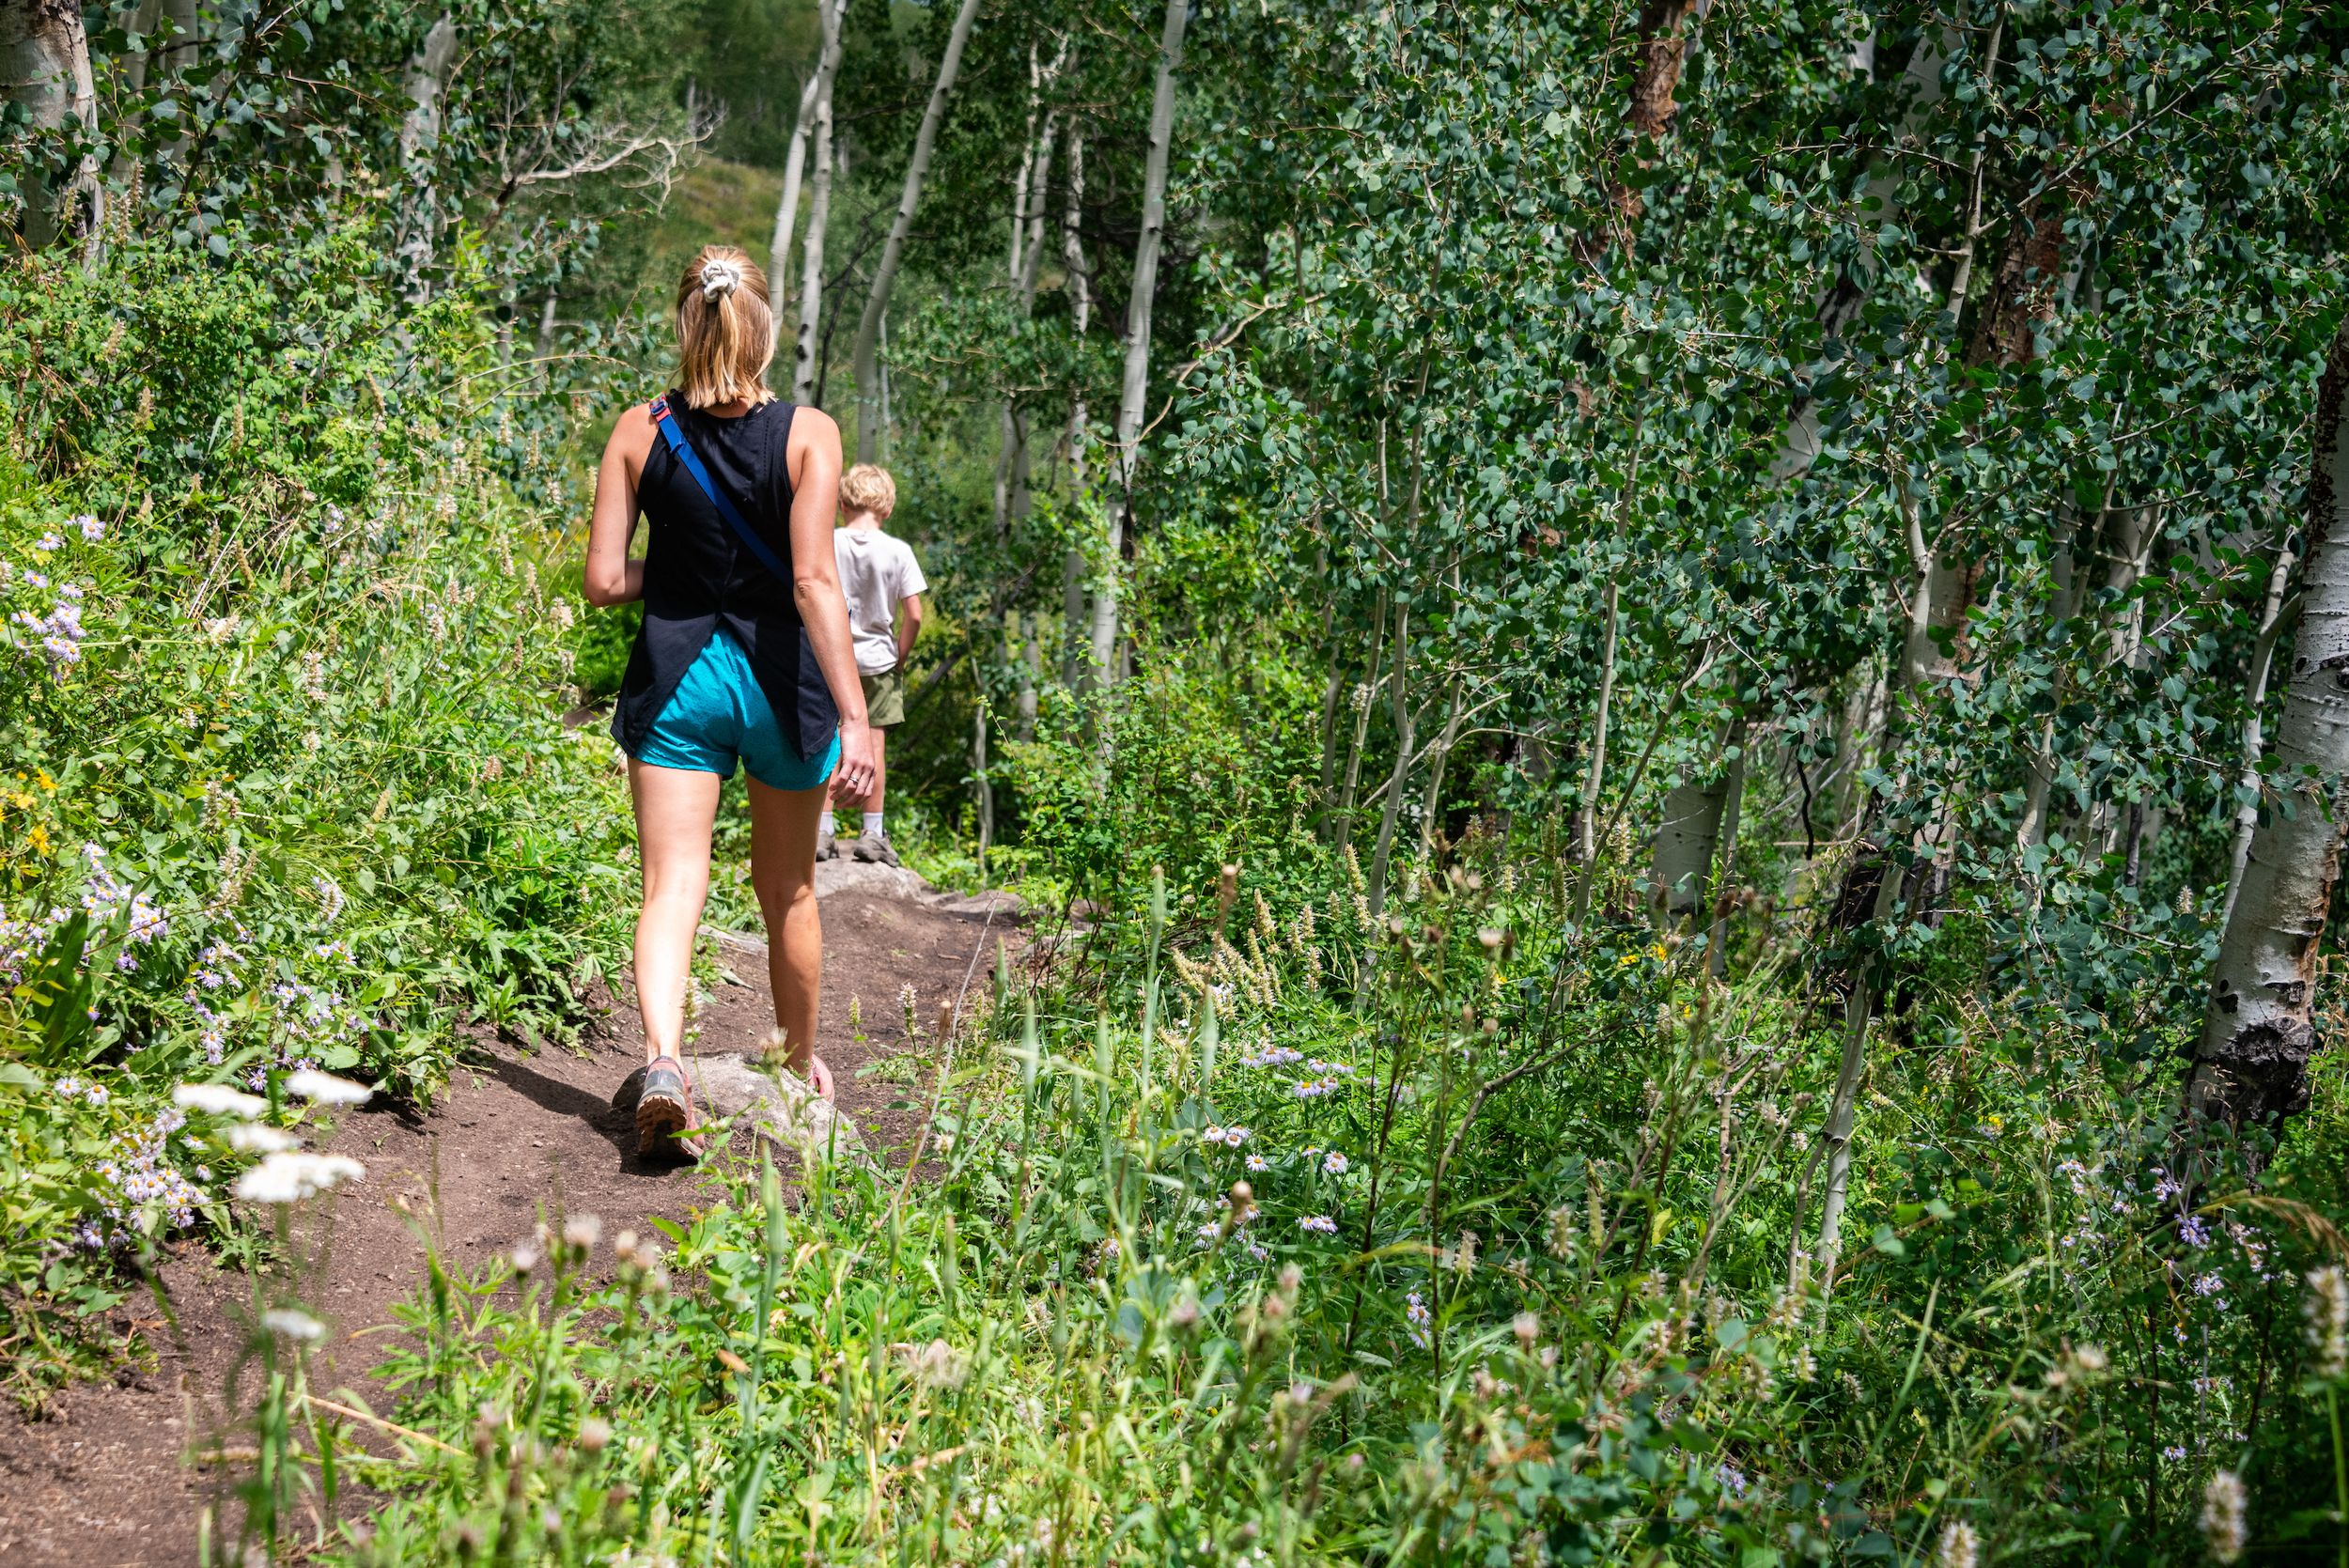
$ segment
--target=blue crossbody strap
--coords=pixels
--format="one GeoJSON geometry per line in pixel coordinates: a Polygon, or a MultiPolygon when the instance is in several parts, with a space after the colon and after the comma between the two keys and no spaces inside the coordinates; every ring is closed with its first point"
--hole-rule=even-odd
{"type": "Polygon", "coordinates": [[[670,410],[664,394],[652,401],[647,411],[677,460],[681,464],[754,558],[773,575],[787,583],[792,574],[718,487],[670,410]]]}

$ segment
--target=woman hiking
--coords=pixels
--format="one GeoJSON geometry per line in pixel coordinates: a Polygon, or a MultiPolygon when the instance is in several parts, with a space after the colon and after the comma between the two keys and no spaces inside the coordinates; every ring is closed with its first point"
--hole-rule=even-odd
{"type": "Polygon", "coordinates": [[[753,880],[770,940],[770,978],[786,1064],[831,1098],[832,1074],[814,1050],[823,945],[812,874],[828,784],[859,796],[874,784],[875,754],[832,539],[842,463],[838,427],[822,411],[778,401],[764,381],[774,341],[766,277],[739,248],[709,245],[685,270],[676,299],[680,366],[675,390],[621,414],[599,463],[584,576],[585,598],[599,607],[643,600],[645,611],[611,725],[627,756],[643,866],[643,903],[634,939],[634,970],[648,1062],[636,1116],[641,1150],[700,1155],[695,1111],[680,1052],[691,957],[708,886],[712,829],[721,788],[739,760],[749,773],[753,880]],[[649,521],[646,556],[627,554],[639,513],[649,521]]]}

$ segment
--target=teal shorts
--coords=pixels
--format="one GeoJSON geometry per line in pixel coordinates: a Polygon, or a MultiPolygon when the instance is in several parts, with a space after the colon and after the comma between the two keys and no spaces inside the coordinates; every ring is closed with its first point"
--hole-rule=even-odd
{"type": "Polygon", "coordinates": [[[634,759],[661,768],[712,772],[726,780],[734,775],[738,758],[754,780],[777,790],[801,791],[826,784],[841,753],[836,733],[821,756],[802,761],[786,738],[739,645],[723,629],[717,629],[674,691],[634,759]]]}

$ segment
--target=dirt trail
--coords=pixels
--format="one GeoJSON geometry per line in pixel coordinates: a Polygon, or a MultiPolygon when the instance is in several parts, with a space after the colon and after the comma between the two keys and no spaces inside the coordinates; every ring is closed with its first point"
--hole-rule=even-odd
{"type": "MultiPolygon", "coordinates": [[[[394,1336],[379,1330],[420,1284],[423,1251],[392,1198],[436,1215],[442,1250],[452,1270],[473,1270],[531,1233],[542,1211],[599,1215],[609,1233],[654,1215],[682,1219],[702,1201],[704,1183],[692,1169],[639,1161],[630,1115],[611,1109],[610,1094],[643,1056],[643,1032],[629,998],[591,1027],[583,1051],[523,1051],[503,1039],[482,1037],[428,1115],[373,1109],[348,1117],[328,1145],[365,1163],[367,1179],[341,1193],[330,1214],[321,1259],[300,1293],[333,1330],[312,1374],[319,1393],[350,1387],[380,1413],[393,1402],[368,1374],[394,1336]]],[[[155,1370],[61,1390],[37,1422],[0,1410],[0,1560],[13,1568],[175,1568],[196,1561],[196,1519],[206,1504],[225,1501],[226,1467],[188,1466],[186,1452],[213,1452],[257,1378],[238,1364],[250,1313],[248,1281],[184,1243],[162,1273],[174,1321],[163,1322],[151,1297],[136,1296],[117,1312],[118,1327],[140,1327],[161,1352],[155,1370]]],[[[818,868],[826,946],[820,1048],[837,1076],[837,1102],[878,1157],[902,1162],[918,1124],[912,1112],[891,1108],[907,1087],[858,1070],[926,1047],[937,1003],[986,984],[996,937],[1017,935],[1002,912],[989,924],[986,900],[923,897],[911,875],[842,862],[818,868]],[[924,1040],[905,1040],[900,992],[913,987],[924,1040]],[[860,1000],[863,1044],[849,1039],[850,998],[860,1000]]],[[[761,946],[705,938],[723,972],[701,1012],[700,1049],[754,1050],[773,1018],[761,946]]]]}

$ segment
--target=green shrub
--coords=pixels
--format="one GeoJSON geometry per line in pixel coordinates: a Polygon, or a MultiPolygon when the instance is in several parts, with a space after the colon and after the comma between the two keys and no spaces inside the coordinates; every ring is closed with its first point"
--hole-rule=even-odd
{"type": "Polygon", "coordinates": [[[265,1090],[300,1063],[353,1074],[405,1098],[428,1098],[449,1068],[462,1016],[537,1037],[568,1030],[577,981],[609,965],[624,932],[626,821],[613,753],[599,731],[563,728],[573,611],[540,580],[553,539],[484,456],[503,410],[468,401],[456,370],[483,350],[470,301],[398,314],[358,242],[334,236],[303,248],[241,251],[228,266],[137,244],[117,247],[97,274],[39,257],[0,272],[0,374],[8,422],[0,478],[0,1176],[15,1234],[0,1288],[20,1320],[106,1300],[107,1254],[211,1215],[239,1160],[192,1141],[168,1100],[179,1081],[231,1080],[265,1090]]]}

